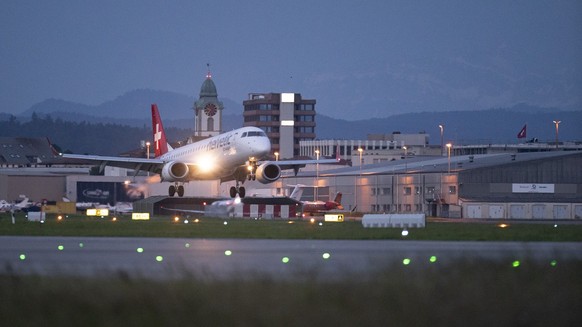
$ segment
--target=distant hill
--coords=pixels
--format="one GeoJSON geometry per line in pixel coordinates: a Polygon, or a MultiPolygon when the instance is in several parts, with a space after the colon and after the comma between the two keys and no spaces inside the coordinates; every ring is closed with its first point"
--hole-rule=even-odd
{"type": "MultiPolygon", "coordinates": [[[[582,140],[582,129],[579,124],[582,120],[582,111],[561,111],[556,108],[543,108],[522,104],[509,108],[503,108],[475,111],[423,112],[400,114],[385,118],[379,118],[351,121],[342,120],[318,114],[316,132],[319,139],[366,139],[368,134],[390,134],[396,131],[403,133],[429,133],[431,145],[440,143],[440,132],[438,125],[443,123],[445,140],[458,144],[477,143],[515,143],[517,134],[524,124],[528,123],[527,138],[535,137],[542,141],[555,139],[555,127],[552,121],[557,119],[562,121],[559,132],[560,140],[582,140]]],[[[184,130],[177,134],[182,135],[193,134],[194,114],[192,108],[195,98],[172,92],[142,89],[129,92],[115,99],[96,106],[92,106],[55,99],[49,99],[34,105],[28,110],[16,117],[17,121],[25,122],[31,119],[32,113],[36,113],[42,118],[49,114],[51,119],[59,119],[65,121],[125,125],[138,128],[150,129],[150,103],[157,103],[160,108],[165,126],[184,130]]],[[[231,130],[242,126],[242,104],[229,99],[219,98],[224,103],[223,130],[231,130]]],[[[10,120],[10,115],[0,113],[0,120],[10,120]]]]}

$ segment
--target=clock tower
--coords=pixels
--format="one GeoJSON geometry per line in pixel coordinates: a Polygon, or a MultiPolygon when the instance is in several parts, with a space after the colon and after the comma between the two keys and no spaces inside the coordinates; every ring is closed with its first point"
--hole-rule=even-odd
{"type": "Polygon", "coordinates": [[[195,137],[205,137],[219,135],[222,131],[222,112],[224,107],[222,102],[218,100],[216,87],[211,77],[210,71],[208,71],[206,78],[201,87],[199,98],[194,104],[195,116],[195,137]]]}

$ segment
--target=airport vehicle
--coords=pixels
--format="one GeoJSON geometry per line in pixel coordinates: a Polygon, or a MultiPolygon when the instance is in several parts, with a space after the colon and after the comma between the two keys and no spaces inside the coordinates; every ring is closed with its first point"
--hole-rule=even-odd
{"type": "Polygon", "coordinates": [[[208,180],[219,179],[221,183],[234,180],[236,184],[230,188],[230,198],[245,197],[245,189],[242,185],[245,180],[256,180],[264,184],[270,183],[280,179],[282,169],[292,169],[296,172],[307,164],[324,164],[337,163],[337,159],[274,161],[261,161],[271,151],[271,143],[264,131],[256,127],[244,127],[174,149],[168,144],[160,115],[156,104],[152,104],[151,108],[155,159],[144,158],[112,157],[93,155],[62,154],[63,158],[80,159],[98,163],[102,169],[105,165],[152,172],[160,175],[162,181],[175,183],[169,186],[168,195],[173,196],[177,193],[181,198],[184,194],[184,183],[195,180],[208,180]]]}
{"type": "Polygon", "coordinates": [[[306,215],[311,214],[328,212],[334,210],[344,210],[343,206],[341,205],[342,193],[338,192],[335,197],[333,201],[301,201],[303,205],[303,214],[306,215]]]}

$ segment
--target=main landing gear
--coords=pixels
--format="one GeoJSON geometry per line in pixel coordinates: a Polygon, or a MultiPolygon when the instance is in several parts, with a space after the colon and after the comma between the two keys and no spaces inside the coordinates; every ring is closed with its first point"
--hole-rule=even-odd
{"type": "Polygon", "coordinates": [[[183,197],[184,193],[184,189],[183,185],[177,183],[174,185],[170,185],[168,190],[168,194],[171,198],[172,197],[177,193],[179,197],[183,197]]]}

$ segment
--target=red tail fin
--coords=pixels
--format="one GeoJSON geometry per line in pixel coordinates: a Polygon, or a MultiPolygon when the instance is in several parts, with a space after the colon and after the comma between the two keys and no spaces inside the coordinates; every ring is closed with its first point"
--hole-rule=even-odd
{"type": "Polygon", "coordinates": [[[155,153],[155,157],[158,157],[168,152],[168,148],[167,141],[165,133],[158,109],[156,104],[152,104],[151,106],[152,120],[153,136],[155,153]]]}

